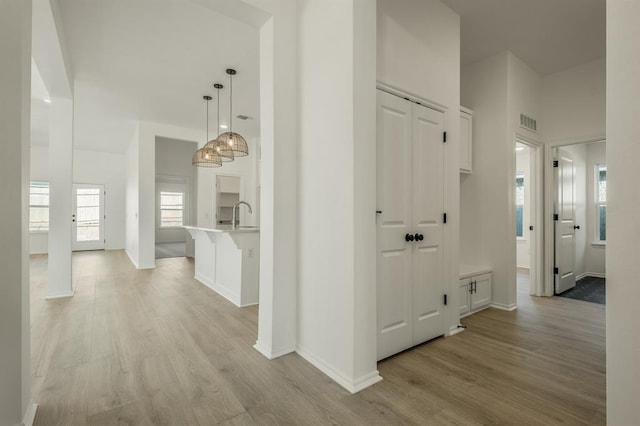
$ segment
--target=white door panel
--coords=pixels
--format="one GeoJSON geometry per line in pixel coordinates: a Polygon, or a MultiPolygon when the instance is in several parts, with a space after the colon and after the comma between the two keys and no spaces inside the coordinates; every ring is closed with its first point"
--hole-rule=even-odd
{"type": "Polygon", "coordinates": [[[575,286],[575,275],[574,271],[575,255],[575,232],[574,228],[575,218],[575,166],[574,161],[570,153],[562,149],[558,149],[556,157],[558,162],[556,177],[557,177],[557,198],[556,202],[558,219],[555,223],[555,264],[558,269],[555,280],[556,282],[555,291],[557,295],[575,286]]]}
{"type": "Polygon", "coordinates": [[[387,357],[424,341],[443,334],[443,250],[442,246],[443,180],[443,149],[441,139],[444,126],[443,114],[411,103],[398,97],[379,91],[377,109],[377,207],[381,212],[377,218],[378,360],[387,357]],[[422,241],[415,241],[416,233],[425,236],[422,241]],[[414,237],[414,241],[405,241],[406,234],[414,237]]]}
{"type": "Polygon", "coordinates": [[[444,113],[413,104],[413,226],[414,234],[420,234],[424,239],[414,243],[414,300],[413,304],[414,332],[414,345],[441,335],[444,327],[444,311],[443,296],[444,292],[443,249],[444,175],[444,144],[442,140],[444,129],[444,113]]]}
{"type": "Polygon", "coordinates": [[[105,248],[104,229],[104,202],[105,194],[103,185],[95,185],[73,184],[73,207],[72,248],[74,251],[89,250],[100,250],[105,248]]]}
{"type": "Polygon", "coordinates": [[[404,236],[411,231],[411,105],[394,96],[382,93],[378,96],[377,117],[377,204],[382,213],[377,216],[377,230],[378,318],[378,357],[384,358],[411,346],[412,336],[411,299],[412,301],[411,245],[405,241],[404,236]]]}

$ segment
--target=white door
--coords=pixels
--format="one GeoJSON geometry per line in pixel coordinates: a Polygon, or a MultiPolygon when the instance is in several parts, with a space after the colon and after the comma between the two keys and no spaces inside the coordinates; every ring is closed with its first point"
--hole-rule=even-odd
{"type": "Polygon", "coordinates": [[[382,359],[422,342],[443,334],[444,327],[443,310],[443,257],[442,253],[443,175],[443,149],[442,144],[443,114],[411,103],[398,97],[379,91],[377,111],[377,205],[380,212],[377,219],[377,233],[378,359],[382,359]]]}
{"type": "Polygon", "coordinates": [[[377,218],[377,265],[378,333],[378,359],[384,358],[412,346],[413,337],[412,322],[413,274],[411,269],[413,244],[405,241],[405,236],[413,233],[411,220],[412,198],[411,154],[412,144],[412,108],[410,103],[395,96],[379,91],[377,100],[377,205],[380,212],[377,218]]]}
{"type": "Polygon", "coordinates": [[[103,185],[74,184],[73,189],[73,251],[90,250],[100,250],[105,248],[104,227],[104,201],[105,193],[103,185]]]}
{"type": "Polygon", "coordinates": [[[575,231],[574,227],[575,215],[575,164],[571,154],[562,149],[557,149],[556,157],[558,164],[556,171],[557,196],[556,207],[557,220],[554,221],[555,225],[555,266],[557,270],[555,276],[555,293],[559,294],[575,286],[574,264],[575,260],[575,231]]]}
{"type": "Polygon", "coordinates": [[[420,238],[414,242],[413,255],[413,345],[420,343],[443,334],[444,324],[444,300],[443,240],[444,234],[443,225],[444,199],[444,145],[443,141],[444,113],[413,103],[412,165],[413,175],[413,188],[412,193],[413,209],[412,232],[420,238]]]}

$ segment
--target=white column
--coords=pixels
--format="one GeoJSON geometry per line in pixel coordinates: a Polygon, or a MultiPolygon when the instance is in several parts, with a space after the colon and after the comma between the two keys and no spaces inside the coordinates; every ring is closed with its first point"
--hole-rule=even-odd
{"type": "Polygon", "coordinates": [[[3,0],[0,4],[0,56],[2,63],[0,67],[0,192],[2,199],[0,206],[0,325],[0,425],[22,424],[30,397],[29,294],[28,233],[28,198],[30,133],[29,129],[30,101],[31,11],[31,0],[3,0]]]}
{"type": "Polygon", "coordinates": [[[640,78],[640,51],[637,46],[640,35],[638,20],[640,13],[640,2],[633,0],[607,0],[607,54],[606,63],[607,109],[606,113],[607,145],[606,149],[608,187],[606,269],[607,276],[606,289],[607,307],[606,311],[607,407],[607,423],[614,425],[640,424],[640,411],[638,407],[638,396],[640,392],[640,370],[637,363],[640,358],[640,334],[636,323],[635,314],[640,298],[640,286],[638,282],[638,242],[640,238],[640,188],[637,184],[638,178],[638,159],[640,155],[640,78]]]}
{"type": "Polygon", "coordinates": [[[71,257],[72,251],[72,195],[73,173],[73,101],[65,98],[54,98],[50,106],[49,145],[49,167],[50,199],[49,220],[50,224],[49,239],[47,298],[55,298],[73,296],[72,271],[71,257]]]}
{"type": "Polygon", "coordinates": [[[296,78],[296,39],[290,36],[296,32],[296,1],[282,1],[272,13],[273,17],[261,27],[260,38],[261,165],[260,270],[259,320],[258,339],[254,347],[268,358],[274,358],[296,350],[297,308],[296,290],[297,280],[297,175],[296,78]]]}

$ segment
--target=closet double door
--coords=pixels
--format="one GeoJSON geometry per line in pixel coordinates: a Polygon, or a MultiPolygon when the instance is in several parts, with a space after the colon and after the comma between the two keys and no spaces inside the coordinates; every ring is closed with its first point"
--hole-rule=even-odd
{"type": "Polygon", "coordinates": [[[377,320],[378,360],[444,334],[444,256],[443,252],[444,222],[444,114],[379,90],[377,97],[377,248],[377,320]]]}

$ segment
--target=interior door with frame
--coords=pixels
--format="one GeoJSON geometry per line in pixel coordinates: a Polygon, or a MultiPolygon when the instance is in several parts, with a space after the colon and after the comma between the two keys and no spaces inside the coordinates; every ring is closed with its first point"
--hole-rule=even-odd
{"type": "Polygon", "coordinates": [[[412,177],[411,173],[412,151],[412,108],[410,103],[400,98],[378,90],[377,104],[377,205],[380,212],[377,216],[377,299],[378,359],[382,359],[413,346],[412,303],[413,294],[412,259],[412,245],[405,240],[405,235],[412,233],[412,177]]]}
{"type": "Polygon", "coordinates": [[[377,232],[378,359],[382,359],[443,334],[444,330],[443,208],[444,198],[444,151],[442,137],[444,126],[444,114],[378,90],[377,115],[377,232]]]}
{"type": "Polygon", "coordinates": [[[104,209],[105,190],[103,185],[83,184],[73,184],[73,208],[72,247],[73,251],[94,250],[101,250],[105,248],[104,225],[105,214],[104,209]]]}
{"type": "Polygon", "coordinates": [[[575,162],[570,153],[558,147],[556,154],[557,165],[556,170],[556,208],[557,220],[554,220],[555,228],[555,266],[557,270],[555,276],[555,293],[558,294],[576,286],[576,279],[574,271],[575,264],[575,162]]]}

